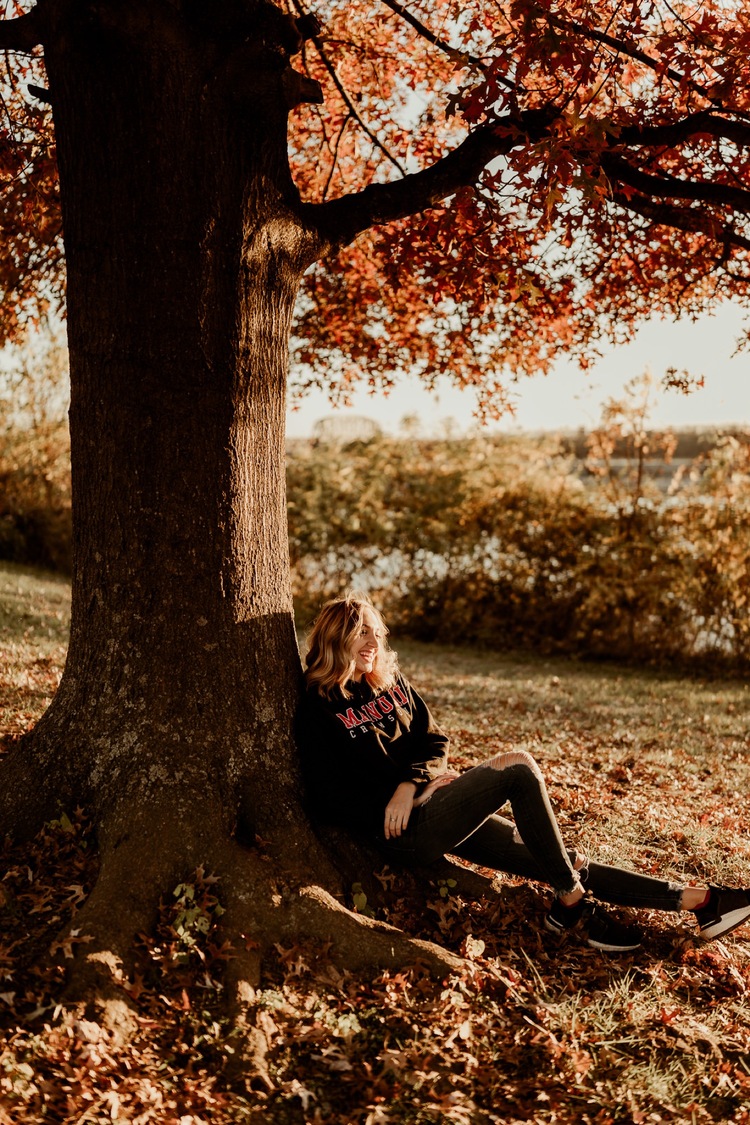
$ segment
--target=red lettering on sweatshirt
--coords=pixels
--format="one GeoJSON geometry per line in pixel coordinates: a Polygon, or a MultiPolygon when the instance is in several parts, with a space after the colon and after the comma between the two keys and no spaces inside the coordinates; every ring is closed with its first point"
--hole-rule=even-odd
{"type": "Polygon", "coordinates": [[[361,725],[364,720],[357,715],[353,708],[349,708],[346,713],[337,713],[337,717],[342,721],[346,729],[349,730],[353,727],[361,725]]]}
{"type": "MultiPolygon", "coordinates": [[[[344,713],[337,713],[337,717],[341,720],[347,731],[372,721],[379,722],[383,716],[389,715],[394,709],[393,704],[385,694],[374,700],[364,703],[358,711],[351,707],[344,713]]],[[[396,704],[404,705],[408,704],[408,698],[398,686],[394,685],[391,692],[396,704]]]]}
{"type": "Polygon", "coordinates": [[[391,693],[397,705],[406,706],[408,703],[408,699],[404,692],[400,688],[396,683],[392,688],[391,693]]]}

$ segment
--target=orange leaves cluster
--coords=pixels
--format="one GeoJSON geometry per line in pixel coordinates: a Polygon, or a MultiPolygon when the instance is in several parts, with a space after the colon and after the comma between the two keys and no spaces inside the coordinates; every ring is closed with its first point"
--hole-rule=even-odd
{"type": "Polygon", "coordinates": [[[563,270],[557,276],[541,273],[532,254],[540,239],[530,222],[498,232],[494,208],[473,192],[462,191],[451,202],[389,228],[372,231],[309,274],[296,327],[296,387],[325,384],[343,398],[354,377],[364,378],[372,388],[390,389],[404,370],[417,370],[429,386],[443,375],[476,390],[478,413],[490,418],[511,408],[506,382],[508,368],[519,374],[547,369],[558,348],[574,344],[575,281],[563,270]]]}
{"type": "MultiPolygon", "coordinates": [[[[377,227],[309,272],[297,324],[297,386],[327,385],[343,397],[358,379],[387,389],[403,370],[420,373],[430,382],[443,373],[478,389],[480,413],[507,410],[509,381],[524,371],[544,369],[560,349],[586,362],[601,341],[626,339],[640,319],[651,313],[695,315],[728,296],[746,294],[750,243],[750,15],[745,5],[726,0],[622,5],[618,0],[511,0],[322,0],[315,8],[321,32],[305,43],[294,64],[322,86],[324,105],[302,105],[291,115],[289,159],[302,202],[316,204],[365,191],[369,185],[411,178],[455,151],[472,130],[493,129],[513,147],[486,167],[477,184],[474,166],[437,207],[415,199],[412,218],[377,227]]],[[[63,277],[53,146],[48,112],[33,107],[25,86],[30,76],[43,85],[37,59],[10,70],[0,133],[0,185],[3,189],[3,242],[0,251],[0,300],[6,337],[18,332],[25,316],[62,293],[63,277]]],[[[302,0],[280,0],[293,18],[304,12],[302,0]]]]}
{"type": "Polygon", "coordinates": [[[64,271],[56,160],[50,111],[29,94],[28,84],[45,85],[44,70],[39,58],[9,61],[0,85],[0,266],[0,346],[19,337],[26,325],[63,301],[64,271]]]}
{"type": "Polygon", "coordinates": [[[344,250],[310,274],[298,332],[305,343],[298,385],[331,381],[337,389],[360,375],[374,386],[389,386],[402,370],[418,371],[429,381],[448,371],[459,384],[480,387],[480,412],[506,409],[508,379],[524,371],[543,369],[561,348],[585,361],[600,341],[627,338],[644,314],[697,314],[718,300],[745,292],[750,185],[747,139],[747,114],[750,85],[750,19],[744,7],[715,0],[699,5],[647,5],[519,0],[505,7],[482,0],[408,4],[424,35],[386,6],[360,2],[323,10],[323,47],[337,75],[349,74],[356,55],[356,110],[371,130],[369,138],[328,79],[325,107],[301,111],[291,138],[295,173],[306,199],[359,190],[370,180],[395,179],[430,165],[472,129],[495,122],[518,133],[512,153],[488,166],[473,195],[459,191],[435,210],[363,236],[360,250],[344,250]],[[672,127],[699,114],[713,115],[713,124],[648,138],[638,131],[672,127]],[[526,131],[523,114],[543,113],[548,125],[535,137],[526,131]],[[749,193],[730,202],[719,192],[732,186],[749,193]],[[316,155],[310,147],[310,118],[315,117],[316,155]],[[346,120],[345,144],[334,141],[346,120]],[[719,119],[728,127],[721,137],[714,126],[719,119]]]}
{"type": "MultiPolygon", "coordinates": [[[[314,202],[364,188],[370,182],[412,170],[436,159],[463,130],[447,124],[444,111],[432,92],[449,88],[457,65],[433,49],[382,3],[330,1],[319,13],[323,26],[319,39],[304,46],[300,66],[323,87],[325,103],[322,107],[301,106],[292,116],[290,156],[295,177],[304,199],[314,202]]],[[[290,0],[288,6],[293,13],[297,6],[290,0]]],[[[458,5],[442,4],[444,9],[458,5]]]]}

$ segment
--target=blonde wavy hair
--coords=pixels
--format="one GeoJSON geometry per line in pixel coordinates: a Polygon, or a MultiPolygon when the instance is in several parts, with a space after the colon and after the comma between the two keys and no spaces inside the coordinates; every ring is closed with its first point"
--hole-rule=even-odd
{"type": "Polygon", "coordinates": [[[305,659],[307,684],[316,687],[319,693],[328,699],[337,688],[346,699],[351,696],[345,685],[355,671],[355,662],[351,655],[352,644],[360,633],[366,608],[374,615],[384,635],[372,671],[364,674],[364,678],[373,690],[382,691],[392,686],[395,681],[398,666],[396,654],[388,647],[386,639],[388,631],[382,616],[366,594],[353,590],[324,604],[314,622],[308,638],[308,649],[305,659]]]}

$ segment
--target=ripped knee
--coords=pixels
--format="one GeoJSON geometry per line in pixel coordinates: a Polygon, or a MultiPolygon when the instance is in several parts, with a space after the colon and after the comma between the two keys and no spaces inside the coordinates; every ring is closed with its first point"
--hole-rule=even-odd
{"type": "Polygon", "coordinates": [[[499,754],[488,760],[483,764],[497,770],[502,770],[517,766],[525,766],[538,777],[542,777],[541,771],[535,759],[531,754],[524,750],[518,750],[499,754]]]}
{"type": "Polygon", "coordinates": [[[580,883],[587,884],[589,877],[589,862],[588,857],[584,854],[576,851],[575,854],[569,853],[574,871],[580,875],[580,883]]]}

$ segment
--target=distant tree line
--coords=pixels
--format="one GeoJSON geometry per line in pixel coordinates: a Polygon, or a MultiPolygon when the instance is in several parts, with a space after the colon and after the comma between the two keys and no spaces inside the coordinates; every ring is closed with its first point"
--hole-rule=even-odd
{"type": "MultiPolygon", "coordinates": [[[[452,440],[394,439],[375,432],[369,440],[294,442],[288,461],[289,530],[298,621],[305,626],[322,599],[354,584],[372,590],[401,631],[423,639],[568,652],[585,656],[738,668],[750,665],[750,433],[741,431],[712,436],[688,435],[702,451],[675,470],[666,489],[655,468],[689,447],[675,434],[654,432],[631,402],[610,411],[577,451],[566,437],[482,436],[452,440]]],[[[0,558],[67,571],[70,565],[70,482],[66,425],[42,418],[33,425],[7,426],[0,440],[0,558]]]]}
{"type": "Polygon", "coordinates": [[[672,457],[673,437],[651,433],[625,410],[608,416],[601,428],[588,435],[586,457],[580,462],[561,440],[549,437],[489,437],[447,441],[378,438],[366,443],[309,445],[289,459],[289,527],[299,622],[309,621],[321,600],[352,584],[373,590],[398,630],[422,639],[565,652],[590,657],[737,669],[750,663],[750,433],[719,434],[700,456],[677,469],[666,488],[655,479],[654,462],[672,457]]]}

